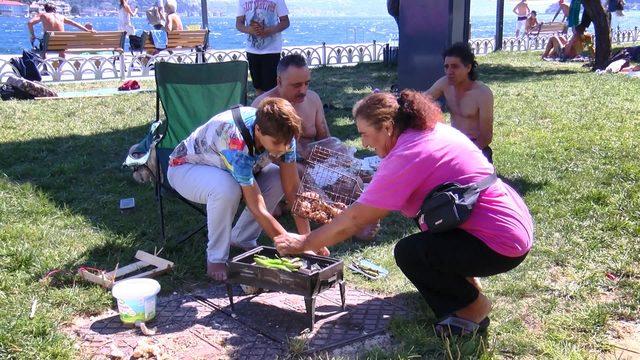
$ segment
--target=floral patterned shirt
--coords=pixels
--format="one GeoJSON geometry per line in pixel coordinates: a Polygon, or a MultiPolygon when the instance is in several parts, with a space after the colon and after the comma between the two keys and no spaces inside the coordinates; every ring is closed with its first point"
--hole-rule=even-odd
{"type": "MultiPolygon", "coordinates": [[[[215,116],[197,129],[177,146],[170,156],[169,166],[179,166],[186,163],[214,166],[228,171],[241,186],[250,186],[254,184],[254,175],[271,162],[271,158],[266,150],[258,154],[250,155],[248,147],[234,122],[231,110],[227,110],[215,116]]],[[[240,107],[241,115],[252,137],[254,136],[254,126],[256,118],[256,109],[251,107],[240,107]]],[[[296,142],[293,138],[288,150],[282,157],[282,161],[286,163],[296,162],[296,142]]]]}

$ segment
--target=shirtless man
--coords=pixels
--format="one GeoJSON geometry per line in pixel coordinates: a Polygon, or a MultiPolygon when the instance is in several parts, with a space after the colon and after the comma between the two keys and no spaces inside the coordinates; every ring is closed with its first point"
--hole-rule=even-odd
{"type": "Polygon", "coordinates": [[[174,31],[180,31],[184,29],[181,19],[177,12],[177,0],[167,0],[166,5],[166,11],[167,15],[166,18],[166,23],[165,28],[167,32],[174,31]]]}
{"type": "MultiPolygon", "coordinates": [[[[86,28],[86,27],[72,20],[67,18],[63,15],[56,13],[56,9],[54,5],[47,3],[44,7],[45,12],[36,14],[28,23],[28,26],[30,34],[30,39],[32,43],[36,39],[34,31],[34,25],[42,22],[43,29],[43,33],[47,31],[64,31],[64,25],[67,24],[74,26],[86,32],[95,32],[95,30],[86,28]]],[[[59,53],[59,57],[65,57],[64,50],[59,53]]]]}
{"type": "Polygon", "coordinates": [[[491,89],[481,82],[477,81],[477,64],[473,53],[466,43],[456,43],[443,53],[444,61],[445,76],[436,81],[434,85],[424,93],[436,100],[444,96],[447,107],[450,113],[451,125],[466,135],[480,148],[487,159],[492,163],[492,151],[489,146],[493,136],[493,95],[491,89]]]}
{"type": "Polygon", "coordinates": [[[525,26],[525,34],[528,34],[535,29],[540,25],[538,21],[537,20],[537,12],[532,10],[529,17],[526,21],[525,26]]]}
{"type": "Polygon", "coordinates": [[[525,0],[521,0],[513,9],[514,14],[516,14],[517,18],[515,37],[519,37],[521,30],[524,35],[525,24],[527,19],[530,13],[530,10],[525,0]]]}
{"type": "MultiPolygon", "coordinates": [[[[329,137],[330,135],[324,113],[322,101],[317,93],[309,89],[311,74],[304,57],[298,54],[284,56],[279,62],[277,68],[277,83],[276,87],[264,93],[256,98],[250,106],[257,107],[262,100],[271,97],[278,97],[288,100],[294,107],[298,115],[302,120],[302,131],[300,139],[297,140],[297,148],[299,160],[306,159],[310,150],[308,146],[309,143],[329,137]]],[[[299,163],[299,172],[305,168],[299,163]]]]}
{"type": "Polygon", "coordinates": [[[552,20],[552,23],[556,18],[559,14],[561,12],[563,13],[563,17],[561,21],[564,23],[567,18],[569,14],[570,6],[564,3],[564,0],[559,0],[558,3],[559,7],[552,20]]]}

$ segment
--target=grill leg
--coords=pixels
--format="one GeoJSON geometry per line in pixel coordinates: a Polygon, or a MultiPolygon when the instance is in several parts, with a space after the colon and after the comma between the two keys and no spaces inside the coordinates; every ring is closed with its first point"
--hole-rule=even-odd
{"type": "Polygon", "coordinates": [[[228,283],[227,282],[226,287],[228,296],[230,303],[231,310],[234,311],[233,292],[232,285],[228,283]]]}
{"type": "Polygon", "coordinates": [[[340,282],[339,280],[339,285],[341,300],[342,309],[343,311],[346,310],[345,294],[346,290],[345,281],[341,280],[340,282]]]}
{"type": "Polygon", "coordinates": [[[315,295],[310,297],[305,297],[305,303],[307,314],[309,318],[310,322],[310,330],[313,331],[315,323],[315,307],[316,297],[315,295]]]}

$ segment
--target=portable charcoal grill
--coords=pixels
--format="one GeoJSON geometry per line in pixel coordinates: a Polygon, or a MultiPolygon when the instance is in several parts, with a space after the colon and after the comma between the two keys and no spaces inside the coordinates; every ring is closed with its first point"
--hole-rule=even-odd
{"type": "Polygon", "coordinates": [[[345,310],[345,284],[343,278],[343,260],[322,256],[303,254],[296,256],[302,259],[304,266],[296,272],[289,272],[268,268],[255,264],[253,257],[258,254],[273,258],[278,254],[276,248],[261,246],[237,256],[227,262],[228,274],[226,285],[231,308],[234,309],[232,284],[238,284],[247,285],[258,288],[295,294],[304,296],[306,310],[311,330],[313,330],[315,322],[315,309],[316,295],[338,283],[340,291],[342,310],[345,310]]]}
{"type": "MultiPolygon", "coordinates": [[[[361,193],[363,188],[363,183],[359,176],[362,165],[361,160],[352,157],[336,151],[319,146],[315,146],[312,151],[306,163],[306,165],[293,207],[292,212],[297,215],[305,218],[314,219],[304,212],[302,206],[303,201],[311,201],[315,200],[307,195],[311,193],[315,193],[319,195],[320,200],[330,205],[337,203],[341,203],[348,206],[357,200],[361,193]]],[[[330,216],[327,221],[331,219],[330,216]]]]}

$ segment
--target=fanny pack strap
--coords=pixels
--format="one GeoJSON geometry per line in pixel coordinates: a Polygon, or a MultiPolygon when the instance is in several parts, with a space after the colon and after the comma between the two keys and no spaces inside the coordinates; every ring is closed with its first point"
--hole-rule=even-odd
{"type": "Polygon", "coordinates": [[[493,173],[490,175],[484,178],[480,181],[471,185],[469,189],[465,192],[465,195],[469,195],[474,192],[478,193],[486,189],[492,185],[497,181],[497,173],[495,167],[494,168],[493,173]]]}
{"type": "Polygon", "coordinates": [[[243,120],[241,115],[240,110],[241,105],[237,104],[231,108],[232,115],[236,126],[240,131],[244,141],[247,145],[250,154],[253,158],[255,151],[255,145],[254,140],[251,135],[243,120]]]}

